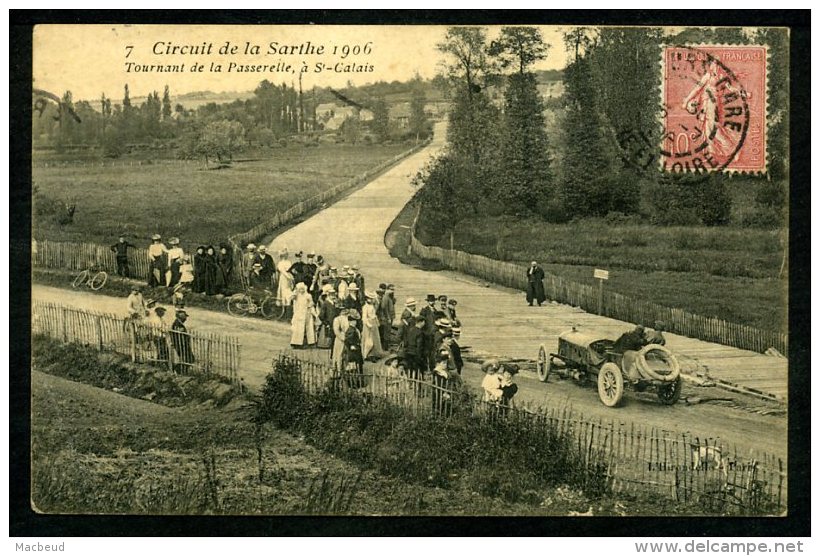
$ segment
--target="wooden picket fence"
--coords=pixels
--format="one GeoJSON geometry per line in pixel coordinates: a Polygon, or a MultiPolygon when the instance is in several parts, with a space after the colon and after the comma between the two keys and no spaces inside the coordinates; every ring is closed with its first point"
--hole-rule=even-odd
{"type": "Polygon", "coordinates": [[[59,168],[114,167],[137,167],[162,165],[167,166],[171,165],[175,166],[186,165],[201,164],[201,160],[189,159],[168,159],[122,160],[104,159],[102,160],[37,160],[32,163],[32,168],[59,168]]]}
{"type": "Polygon", "coordinates": [[[42,334],[66,343],[76,343],[92,347],[101,351],[110,351],[129,356],[132,361],[165,367],[174,372],[179,372],[217,375],[236,385],[240,385],[240,343],[237,338],[201,332],[178,332],[145,324],[136,324],[127,319],[110,314],[88,311],[56,304],[35,301],[32,306],[32,334],[42,334]]]}
{"type": "Polygon", "coordinates": [[[426,380],[413,379],[390,367],[366,368],[363,374],[340,372],[327,362],[296,357],[288,353],[280,353],[273,362],[274,372],[279,362],[298,368],[301,382],[307,393],[316,394],[328,389],[346,389],[366,397],[383,399],[413,414],[433,414],[445,418],[451,415],[455,404],[459,404],[473,415],[494,419],[513,419],[521,427],[542,435],[558,431],[559,437],[568,434],[581,452],[587,452],[586,461],[606,462],[606,484],[612,493],[653,493],[675,502],[695,504],[709,513],[746,515],[753,514],[780,515],[787,509],[787,474],[783,459],[768,454],[749,451],[744,453],[716,438],[697,437],[688,432],[670,431],[643,424],[628,423],[615,419],[591,419],[567,407],[537,408],[529,407],[507,408],[480,401],[476,395],[465,396],[463,389],[451,390],[426,380]]]}
{"type": "MultiPolygon", "coordinates": [[[[32,265],[36,267],[66,269],[80,271],[93,267],[113,274],[117,271],[116,256],[110,246],[84,242],[62,242],[46,240],[35,240],[32,245],[32,265]]],[[[130,248],[129,253],[129,270],[132,278],[147,279],[149,274],[149,267],[148,252],[146,248],[130,248]]]]}
{"type": "MultiPolygon", "coordinates": [[[[756,328],[715,318],[693,314],[681,309],[667,307],[609,291],[604,291],[601,315],[628,322],[644,324],[651,327],[655,321],[664,321],[667,332],[762,353],[773,347],[784,356],[788,356],[788,334],[756,328]]],[[[527,287],[526,266],[500,261],[465,252],[424,245],[415,236],[418,212],[411,228],[411,251],[422,258],[438,261],[448,268],[492,282],[524,291],[527,287]]],[[[577,307],[591,313],[598,313],[598,287],[579,283],[545,272],[544,286],[547,299],[577,307]]]]}

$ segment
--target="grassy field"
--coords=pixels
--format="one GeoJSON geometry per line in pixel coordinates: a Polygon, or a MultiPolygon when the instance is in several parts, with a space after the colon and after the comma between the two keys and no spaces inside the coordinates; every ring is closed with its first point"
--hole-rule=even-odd
{"type": "MultiPolygon", "coordinates": [[[[592,275],[594,268],[608,269],[611,276],[605,287],[615,292],[706,316],[715,316],[730,321],[776,331],[787,330],[787,273],[778,279],[783,253],[780,235],[777,231],[739,228],[679,227],[658,227],[646,225],[617,225],[598,220],[589,220],[560,225],[505,217],[474,219],[458,228],[454,236],[454,245],[456,249],[497,259],[525,264],[535,259],[549,272],[581,283],[598,284],[592,275]]],[[[402,257],[408,239],[400,239],[410,231],[400,226],[412,223],[414,209],[407,207],[393,225],[391,241],[399,245],[393,255],[402,257]]],[[[449,248],[449,236],[434,242],[420,233],[419,237],[423,242],[449,248]]]]}
{"type": "Polygon", "coordinates": [[[34,222],[34,235],[39,238],[69,241],[115,242],[118,234],[125,234],[139,245],[145,245],[151,233],[180,237],[184,246],[222,241],[230,234],[247,230],[270,216],[367,170],[407,149],[406,145],[324,145],[313,148],[295,146],[270,150],[268,157],[236,161],[229,169],[204,169],[202,163],[160,163],[136,165],[88,166],[43,167],[34,160],[32,179],[39,192],[51,199],[77,204],[73,223],[61,226],[54,217],[46,217],[34,222]]]}

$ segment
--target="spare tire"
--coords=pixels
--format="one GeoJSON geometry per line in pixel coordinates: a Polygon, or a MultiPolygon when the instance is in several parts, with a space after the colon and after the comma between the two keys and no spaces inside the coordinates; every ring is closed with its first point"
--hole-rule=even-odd
{"type": "Polygon", "coordinates": [[[649,344],[641,349],[638,353],[635,362],[637,368],[642,377],[646,379],[664,382],[672,382],[676,380],[680,373],[680,367],[678,362],[674,355],[665,347],[657,344],[649,344]],[[659,360],[664,362],[664,369],[660,369],[655,366],[654,362],[659,360]]]}

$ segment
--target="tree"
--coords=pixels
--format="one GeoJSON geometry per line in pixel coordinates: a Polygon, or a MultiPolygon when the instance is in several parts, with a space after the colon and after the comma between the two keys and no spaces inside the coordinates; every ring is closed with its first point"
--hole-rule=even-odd
{"type": "Polygon", "coordinates": [[[58,112],[58,135],[57,142],[58,148],[62,148],[66,145],[73,144],[78,141],[78,126],[76,122],[70,115],[71,112],[75,112],[74,107],[72,91],[66,91],[61,100],[58,112]]]}
{"type": "Polygon", "coordinates": [[[529,66],[538,61],[546,58],[550,45],[545,43],[539,30],[534,27],[503,27],[499,39],[492,42],[488,51],[490,55],[499,58],[501,67],[505,69],[511,66],[517,66],[519,75],[523,75],[529,66]]]}
{"type": "Polygon", "coordinates": [[[622,186],[627,185],[625,180],[619,179],[619,166],[614,149],[614,139],[600,110],[594,89],[592,74],[587,57],[580,57],[565,70],[565,97],[566,107],[563,121],[564,141],[561,164],[560,198],[564,214],[576,216],[604,216],[610,211],[635,212],[638,208],[639,193],[636,187],[627,192],[622,186]]]}
{"type": "Polygon", "coordinates": [[[101,96],[101,137],[100,144],[105,146],[106,140],[106,131],[107,125],[112,116],[112,112],[111,103],[110,99],[106,97],[104,93],[101,96]]]}
{"type": "Polygon", "coordinates": [[[482,117],[487,111],[487,101],[482,92],[487,83],[492,80],[494,69],[493,61],[487,56],[486,29],[478,27],[450,27],[447,32],[444,41],[436,45],[437,49],[448,57],[451,62],[445,66],[445,74],[450,81],[456,105],[451,115],[448,139],[451,144],[468,153],[475,164],[480,163],[482,148],[482,136],[486,134],[487,127],[482,117]]]}
{"type": "Polygon", "coordinates": [[[383,98],[379,98],[373,105],[373,118],[371,127],[379,142],[385,142],[389,136],[389,110],[386,102],[383,98]]]}
{"type": "Polygon", "coordinates": [[[415,136],[417,141],[422,137],[427,137],[429,124],[425,112],[426,96],[424,92],[420,87],[415,87],[413,91],[410,109],[410,113],[409,126],[411,131],[415,136]]]}
{"type": "Polygon", "coordinates": [[[496,189],[501,200],[510,212],[523,213],[546,212],[548,200],[552,197],[552,177],[550,169],[549,149],[543,112],[543,104],[537,89],[534,75],[530,73],[517,73],[509,76],[505,97],[500,146],[500,157],[503,165],[497,174],[496,189]]]}
{"type": "Polygon", "coordinates": [[[196,146],[196,152],[204,158],[206,166],[211,158],[215,158],[221,163],[226,160],[231,160],[234,153],[245,145],[245,128],[239,123],[226,120],[220,120],[206,125],[200,132],[196,146]]]}
{"type": "Polygon", "coordinates": [[[172,111],[169,86],[165,85],[162,101],[162,120],[167,121],[171,118],[172,111]]]}
{"type": "Polygon", "coordinates": [[[359,118],[356,116],[352,117],[347,117],[341,125],[341,130],[345,143],[355,144],[361,139],[361,127],[359,118]]]}

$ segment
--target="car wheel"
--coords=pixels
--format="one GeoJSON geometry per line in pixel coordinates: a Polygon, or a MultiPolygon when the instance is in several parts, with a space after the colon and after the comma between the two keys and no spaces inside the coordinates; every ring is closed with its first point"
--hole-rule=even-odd
{"type": "Polygon", "coordinates": [[[620,368],[615,363],[610,362],[603,364],[599,371],[597,380],[599,397],[602,403],[608,407],[615,407],[621,402],[624,391],[624,383],[620,368]]]}
{"type": "Polygon", "coordinates": [[[546,383],[548,379],[552,366],[552,358],[548,356],[545,346],[541,345],[539,351],[537,365],[537,375],[540,381],[546,383]]]}
{"type": "Polygon", "coordinates": [[[674,405],[680,399],[682,388],[682,380],[680,376],[673,382],[659,386],[657,394],[660,401],[665,405],[674,405]]]}

